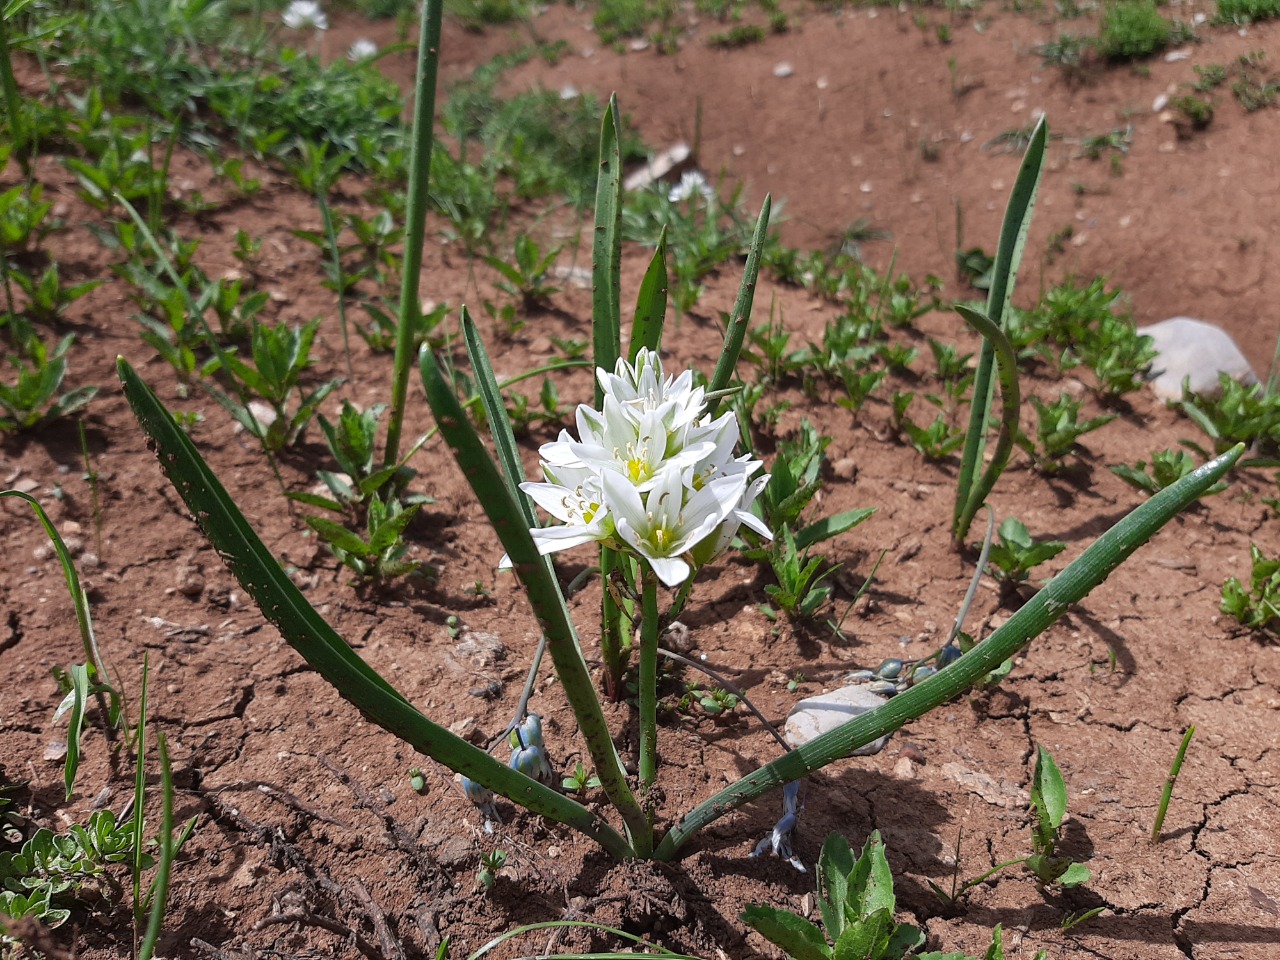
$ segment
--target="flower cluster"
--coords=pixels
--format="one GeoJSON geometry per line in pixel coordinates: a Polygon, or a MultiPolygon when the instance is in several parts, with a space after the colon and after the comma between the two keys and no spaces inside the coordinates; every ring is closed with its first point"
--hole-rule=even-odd
{"type": "Polygon", "coordinates": [[[543,555],[594,541],[644,557],[662,582],[671,587],[682,585],[695,570],[725,549],[743,524],[766,538],[771,532],[750,510],[769,476],[752,479],[762,462],[733,454],[740,433],[732,412],[713,419],[708,415],[704,388],[693,384],[692,371],[665,378],[658,354],[643,348],[633,364],[619,359],[614,371],[596,370],[604,397],[601,411],[582,404],[576,411],[577,440],[566,430],[540,450],[545,481],[521,483],[521,489],[562,524],[530,531],[543,555]]]}
{"type": "Polygon", "coordinates": [[[314,0],[292,0],[280,16],[284,25],[290,29],[297,30],[312,27],[318,30],[328,30],[328,18],[318,2],[314,0]]]}

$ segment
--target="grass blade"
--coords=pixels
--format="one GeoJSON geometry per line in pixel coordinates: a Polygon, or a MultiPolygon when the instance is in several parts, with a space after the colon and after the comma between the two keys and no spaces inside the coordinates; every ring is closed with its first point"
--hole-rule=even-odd
{"type": "Polygon", "coordinates": [[[1165,782],[1152,831],[1151,838],[1152,843],[1158,843],[1176,781],[1182,766],[1191,741],[1197,729],[1193,723],[1187,730],[1182,740],[1165,782]]]}
{"type": "Polygon", "coordinates": [[[915,719],[963,692],[1037,636],[1101,582],[1164,525],[1233,467],[1245,450],[1242,443],[1140,505],[1100,537],[989,637],[947,667],[872,711],[818,737],[715,794],[688,814],[664,837],[655,852],[656,859],[671,859],[693,833],[751,799],[801,778],[915,719]]]}

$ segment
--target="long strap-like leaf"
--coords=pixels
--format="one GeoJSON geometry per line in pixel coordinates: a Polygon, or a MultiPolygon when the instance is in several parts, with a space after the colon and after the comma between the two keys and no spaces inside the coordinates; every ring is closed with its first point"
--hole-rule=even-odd
{"type": "Polygon", "coordinates": [[[873,710],[818,737],[724,789],[686,815],[663,839],[654,853],[657,859],[671,859],[692,834],[725,814],[764,793],[798,779],[837,760],[961,694],[1055,622],[1069,606],[1083,598],[1163,526],[1228,471],[1245,451],[1242,443],[1140,505],[1099,538],[995,632],[954,663],[873,710]]]}
{"type": "MultiPolygon", "coordinates": [[[[616,95],[612,95],[603,118],[599,149],[599,163],[593,244],[592,297],[592,323],[594,360],[597,367],[612,371],[621,352],[621,296],[620,273],[621,250],[620,237],[622,173],[620,147],[621,128],[616,95]]],[[[599,410],[603,399],[602,386],[597,382],[595,392],[595,406],[599,410]]]]}
{"type": "Polygon", "coordinates": [[[162,467],[207,538],[264,615],[309,664],[366,717],[431,758],[538,813],[572,826],[591,837],[616,856],[627,856],[632,849],[614,829],[580,804],[513,770],[425,717],[353,650],[306,600],[259,538],[185,433],[124,359],[116,363],[126,397],[144,431],[154,443],[162,467]]]}
{"type": "Polygon", "coordinates": [[[591,680],[561,590],[535,544],[525,518],[497,467],[463,410],[434,354],[425,347],[421,353],[420,368],[427,399],[442,434],[513,564],[514,569],[527,591],[530,602],[546,639],[560,680],[605,791],[624,819],[636,847],[632,854],[647,856],[651,849],[648,822],[628,785],[591,680]]]}
{"type": "MultiPolygon", "coordinates": [[[[1044,162],[1048,126],[1042,116],[1035,128],[1025,153],[1005,212],[988,295],[986,315],[997,327],[1004,329],[1003,317],[1011,299],[1030,224],[1044,162]]],[[[952,530],[954,543],[962,543],[980,502],[967,509],[983,457],[990,417],[994,345],[984,338],[975,372],[970,420],[962,452],[952,530]],[[969,518],[962,523],[962,516],[967,512],[969,518]]]]}
{"type": "Polygon", "coordinates": [[[771,209],[771,197],[766,195],[757,221],[739,289],[731,312],[724,343],[708,391],[713,396],[708,405],[708,415],[713,417],[718,410],[721,398],[715,395],[728,387],[734,373],[750,320],[763,248],[766,238],[771,209]]]}

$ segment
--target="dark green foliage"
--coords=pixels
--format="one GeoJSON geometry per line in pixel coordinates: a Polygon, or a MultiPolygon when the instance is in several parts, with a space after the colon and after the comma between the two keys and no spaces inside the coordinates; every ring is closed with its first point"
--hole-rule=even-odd
{"type": "Polygon", "coordinates": [[[1247,590],[1238,578],[1231,577],[1223,585],[1220,610],[1234,617],[1247,629],[1258,631],[1268,631],[1274,635],[1280,623],[1280,559],[1268,559],[1257,546],[1251,543],[1250,549],[1251,563],[1250,585],[1247,590]]]}
{"type": "Polygon", "coordinates": [[[1108,59],[1115,60],[1137,59],[1150,56],[1161,50],[1169,43],[1171,28],[1170,22],[1159,13],[1155,0],[1119,0],[1105,8],[1101,20],[1097,44],[1101,54],[1108,59]]]}

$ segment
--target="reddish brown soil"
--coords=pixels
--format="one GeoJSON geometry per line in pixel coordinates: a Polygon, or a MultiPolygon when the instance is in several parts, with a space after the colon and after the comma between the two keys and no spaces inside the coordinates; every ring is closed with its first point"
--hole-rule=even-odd
{"type": "MultiPolygon", "coordinates": [[[[438,440],[418,457],[419,488],[436,499],[409,531],[416,555],[439,571],[436,579],[378,593],[355,589],[278,489],[259,450],[203,394],[181,400],[172,373],[140,344],[122,285],[98,288],[71,313],[79,344],[73,379],[103,386],[85,421],[101,506],[95,510],[72,421],[0,445],[0,482],[31,482],[64,534],[78,539],[99,639],[115,675],[135,694],[144,655],[152,666],[152,719],[171,741],[182,815],[200,823],[176,871],[162,953],[177,957],[426,956],[448,935],[458,957],[518,923],[570,917],[614,924],[703,957],[777,956],[737,919],[745,905],[762,902],[813,912],[812,876],[747,854],[779,814],[772,797],[714,824],[673,865],[614,864],[582,839],[503,805],[504,824],[489,837],[444,770],[415,756],[338,699],[246,602],[163,478],[114,382],[113,357],[125,354],[172,407],[205,413],[193,436],[262,536],[341,634],[432,718],[491,737],[508,721],[536,640],[534,621],[513,579],[495,574],[499,545],[438,440]],[[505,657],[479,666],[460,652],[446,618],[498,635],[505,657]],[[499,847],[510,857],[490,895],[475,888],[479,854],[499,847]],[[427,792],[412,792],[406,770],[424,763],[427,792]],[[467,693],[496,680],[502,692],[490,701],[467,693]]],[[[1028,649],[999,690],[955,702],[908,726],[880,755],[830,766],[807,782],[797,850],[811,864],[831,830],[859,845],[874,828],[886,839],[904,916],[928,928],[931,947],[982,953],[995,922],[1006,926],[1010,957],[1197,958],[1273,958],[1280,952],[1280,858],[1273,835],[1280,809],[1280,648],[1236,631],[1217,612],[1222,580],[1247,574],[1249,541],[1277,554],[1272,476],[1253,472],[1179,519],[1028,649]],[[1070,787],[1069,851],[1094,870],[1086,889],[1047,895],[1016,870],[997,875],[950,911],[929,891],[1028,852],[1027,790],[1035,744],[1051,749],[1070,787]],[[1183,730],[1198,727],[1158,846],[1147,841],[1161,788],[1183,730]],[[1103,914],[1065,933],[1064,917],[1097,905],[1103,914]]],[[[991,247],[1016,159],[980,147],[1040,106],[1069,137],[1111,129],[1133,108],[1134,145],[1120,178],[1055,142],[1023,285],[1034,290],[1047,235],[1070,222],[1081,237],[1051,268],[1109,275],[1131,293],[1140,320],[1183,312],[1223,322],[1264,370],[1276,335],[1273,184],[1276,172],[1274,113],[1247,117],[1225,97],[1211,129],[1184,143],[1148,112],[1153,95],[1192,76],[1190,63],[1220,62],[1276,40],[1276,29],[1208,30],[1190,62],[1151,64],[1149,79],[1125,67],[1073,87],[1026,52],[1054,32],[1034,18],[997,12],[956,22],[949,47],[922,36],[905,14],[802,9],[790,34],[729,54],[707,50],[701,25],[677,55],[597,53],[524,68],[517,82],[618,91],[649,143],[692,136],[696,94],[703,100],[702,163],[787,198],[791,241],[819,244],[862,215],[892,231],[900,269],[951,276],[955,202],[966,208],[965,242],[991,247]],[[978,88],[953,97],[947,60],[978,88]],[[921,159],[920,138],[939,144],[937,161],[921,159]],[[785,59],[797,73],[781,80],[770,71],[785,59]]],[[[819,627],[774,626],[758,611],[767,575],[733,558],[708,572],[687,617],[696,647],[779,722],[796,699],[839,684],[848,669],[930,652],[946,633],[973,568],[947,545],[955,464],[934,465],[886,437],[887,404],[873,400],[855,418],[823,397],[796,397],[779,435],[808,417],[833,437],[823,512],[874,505],[875,517],[834,542],[842,608],[886,548],[873,590],[846,619],[844,640],[819,627]]],[[[57,826],[85,816],[94,797],[119,810],[133,786],[111,770],[98,728],[88,733],[76,801],[62,803],[61,765],[41,758],[65,730],[50,719],[60,698],[49,668],[82,660],[76,626],[57,564],[31,511],[6,500],[0,566],[0,669],[8,679],[1,758],[26,816],[57,826]]],[[[1192,423],[1138,394],[1117,421],[1088,437],[1078,472],[1049,481],[1018,460],[991,497],[996,511],[1071,546],[1047,567],[1053,573],[1143,498],[1106,469],[1198,435],[1192,423]]],[[[261,285],[274,293],[273,316],[293,323],[334,312],[319,253],[288,231],[321,226],[314,203],[265,169],[262,195],[178,227],[201,236],[208,274],[229,270],[235,229],[265,238],[261,285]]],[[[670,717],[661,730],[664,822],[777,753],[750,718],[670,717]]],[[[71,276],[105,276],[106,255],[84,225],[91,218],[59,164],[38,169],[66,221],[55,255],[71,276]]],[[[547,358],[550,335],[586,335],[590,296],[572,287],[498,352],[507,372],[547,358]]],[[[127,906],[93,901],[49,941],[81,957],[125,956],[132,933],[127,906]]],[[[714,276],[698,310],[667,343],[671,362],[709,370],[718,350],[715,311],[729,308],[738,279],[731,270],[714,276]]],[[[775,302],[797,339],[816,338],[838,308],[763,277],[757,307],[775,302]]],[[[434,245],[428,254],[426,295],[456,304],[469,295],[466,260],[434,245]]],[[[570,767],[583,753],[553,683],[537,694],[554,760],[570,767]]],[[[444,51],[452,77],[520,38],[448,30],[444,51]]],[[[347,396],[361,404],[386,398],[390,361],[356,345],[347,396]]],[[[288,489],[309,489],[327,457],[315,436],[279,464],[288,489]]],[[[584,13],[555,8],[536,21],[540,34],[594,47],[584,13]]],[[[980,591],[970,625],[987,631],[1011,612],[992,583],[980,591]]],[[[596,587],[575,598],[572,608],[594,662],[596,587]]],[[[316,376],[342,372],[336,323],[325,325],[316,376]]],[[[220,198],[200,162],[183,154],[174,178],[220,198]]],[[[526,939],[522,951],[591,947],[584,936],[526,939]]],[[[646,251],[628,250],[623,300],[634,297],[646,251]]],[[[921,319],[921,333],[957,337],[958,321],[944,313],[921,319]]],[[[632,716],[621,706],[610,713],[624,751],[633,747],[632,716]]],[[[1038,376],[1026,388],[1045,397],[1080,385],[1038,376]]],[[[415,386],[408,436],[431,426],[415,386]]],[[[586,378],[563,382],[565,400],[586,399],[586,378]]],[[[525,443],[531,468],[545,432],[525,443]]],[[[891,256],[885,243],[867,249],[883,265],[891,256]]]]}

